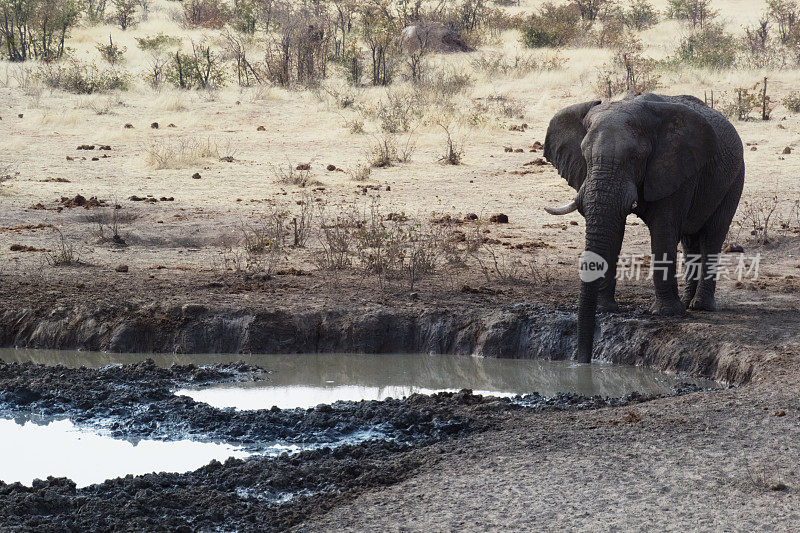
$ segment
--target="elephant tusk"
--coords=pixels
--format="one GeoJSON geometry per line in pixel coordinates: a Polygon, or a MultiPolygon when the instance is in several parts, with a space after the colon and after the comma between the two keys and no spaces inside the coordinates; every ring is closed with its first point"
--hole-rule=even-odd
{"type": "Polygon", "coordinates": [[[544,208],[546,212],[552,215],[565,215],[573,212],[578,209],[577,203],[574,199],[573,201],[566,205],[559,207],[555,207],[545,206],[544,208]]]}

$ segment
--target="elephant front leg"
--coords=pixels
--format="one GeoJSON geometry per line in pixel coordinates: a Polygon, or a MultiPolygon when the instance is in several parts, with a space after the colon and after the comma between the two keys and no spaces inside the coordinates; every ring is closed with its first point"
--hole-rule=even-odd
{"type": "MultiPolygon", "coordinates": [[[[598,295],[598,304],[597,311],[613,313],[619,311],[619,306],[615,298],[615,293],[617,281],[617,263],[613,262],[609,266],[609,270],[601,282],[598,295]]],[[[621,250],[622,242],[621,238],[618,243],[614,248],[612,257],[618,258],[621,250]]]]}
{"type": "Polygon", "coordinates": [[[679,297],[677,275],[677,237],[657,232],[652,232],[652,275],[655,288],[656,301],[650,310],[655,314],[663,316],[681,316],[685,314],[686,307],[679,297]]]}

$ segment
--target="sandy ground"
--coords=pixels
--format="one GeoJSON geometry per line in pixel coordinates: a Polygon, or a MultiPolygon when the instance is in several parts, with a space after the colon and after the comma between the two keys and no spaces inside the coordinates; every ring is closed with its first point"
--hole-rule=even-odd
{"type": "MultiPolygon", "coordinates": [[[[532,302],[570,309],[578,295],[574,264],[583,244],[584,222],[577,213],[556,221],[540,207],[569,200],[574,193],[550,166],[524,165],[543,155],[529,147],[543,139],[550,116],[561,107],[593,97],[597,69],[609,56],[608,50],[562,50],[563,69],[488,79],[477,72],[471,86],[453,99],[460,112],[447,115],[464,147],[463,166],[440,165],[445,137],[434,116],[427,116],[412,133],[397,134],[402,144],[411,136],[417,148],[410,162],[373,170],[367,182],[351,178],[380,132],[375,118],[366,118],[366,133],[351,134],[345,122],[361,116],[309,91],[229,88],[212,94],[137,89],[127,93],[79,97],[39,87],[16,87],[9,65],[0,92],[0,171],[13,177],[0,185],[0,298],[8,308],[119,304],[133,308],[150,304],[212,303],[233,306],[283,306],[289,310],[316,306],[364,304],[475,306],[532,302]],[[320,244],[315,232],[306,248],[294,249],[278,266],[310,272],[311,276],[278,275],[269,280],[235,275],[222,264],[227,250],[240,249],[241,226],[260,222],[278,209],[296,211],[298,200],[324,205],[326,214],[368,209],[374,200],[384,213],[403,212],[424,222],[444,216],[508,214],[509,225],[485,225],[490,246],[504,261],[545,264],[549,283],[483,274],[473,256],[462,269],[441,271],[411,287],[404,279],[384,283],[373,276],[317,270],[311,258],[320,244]],[[123,248],[101,238],[88,216],[111,212],[111,208],[64,207],[60,199],[79,195],[121,205],[123,248]],[[174,168],[156,169],[147,153],[207,144],[217,147],[213,157],[195,158],[174,168]],[[464,122],[469,110],[497,95],[520,106],[518,117],[487,110],[477,127],[464,122]],[[310,162],[313,185],[302,187],[281,183],[276,167],[310,162]],[[60,234],[75,252],[81,266],[53,267],[46,258],[61,247],[60,234]],[[515,250],[509,244],[543,242],[532,250],[515,250]],[[174,199],[149,203],[129,199],[148,196],[174,199]],[[463,292],[464,284],[483,288],[480,294],[463,292]],[[97,146],[93,151],[75,150],[84,143],[97,146]],[[39,250],[11,251],[14,244],[39,250]],[[527,123],[524,133],[508,128],[527,123]],[[326,171],[329,164],[345,171],[326,171]]],[[[798,523],[800,428],[800,344],[795,323],[800,285],[800,162],[800,117],[777,105],[771,121],[735,122],[746,147],[747,174],[742,206],[728,240],[763,258],[758,281],[719,283],[720,320],[742,321],[742,357],[759,361],[755,381],[738,389],[656,401],[639,407],[583,412],[507,413],[498,429],[472,436],[442,450],[442,459],[402,483],[365,494],[302,526],[305,530],[686,530],[794,530],[798,523]],[[750,234],[754,216],[764,216],[774,204],[769,244],[759,244],[750,234]],[[773,330],[763,327],[764,316],[779,316],[773,330]]],[[[703,95],[710,90],[729,95],[736,86],[751,86],[768,74],[774,102],[798,86],[800,70],[713,72],[684,68],[662,75],[663,93],[703,95]]],[[[653,293],[647,280],[620,283],[619,292],[626,313],[645,309],[653,293]]],[[[667,21],[643,35],[653,56],[664,56],[674,45],[675,22],[667,21]]],[[[759,12],[747,1],[718,2],[731,29],[752,22],[759,12]]],[[[646,228],[631,216],[622,253],[647,253],[650,245],[646,228]]],[[[91,50],[112,28],[81,28],[74,36],[74,45],[91,50]]],[[[356,95],[366,108],[387,97],[386,90],[367,88],[356,95]]],[[[167,27],[154,22],[114,39],[134,50],[133,35],[167,27]]],[[[514,38],[481,50],[512,55],[520,50],[514,38]]],[[[468,58],[445,55],[437,61],[465,68],[468,58]]]]}

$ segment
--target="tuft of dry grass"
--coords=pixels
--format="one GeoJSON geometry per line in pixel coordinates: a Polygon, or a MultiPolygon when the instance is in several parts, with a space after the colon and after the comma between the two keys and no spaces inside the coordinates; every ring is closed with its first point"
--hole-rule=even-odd
{"type": "Polygon", "coordinates": [[[168,169],[182,169],[200,165],[210,159],[219,159],[219,151],[217,143],[209,137],[204,141],[191,138],[180,138],[176,139],[169,139],[153,140],[144,147],[146,164],[155,170],[168,169]]]}

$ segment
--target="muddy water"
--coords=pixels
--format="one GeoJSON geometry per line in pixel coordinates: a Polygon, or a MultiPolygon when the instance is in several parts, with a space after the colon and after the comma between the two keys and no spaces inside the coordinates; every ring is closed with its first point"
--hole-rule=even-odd
{"type": "Polygon", "coordinates": [[[282,408],[309,407],[341,400],[381,400],[387,398],[402,398],[414,393],[428,394],[439,391],[454,391],[467,388],[484,395],[511,396],[538,393],[547,397],[562,392],[616,397],[635,392],[646,394],[668,394],[676,384],[687,382],[705,387],[713,386],[713,382],[669,375],[642,368],[604,364],[580,365],[565,361],[512,360],[439,355],[316,354],[256,355],[123,354],[36,350],[0,350],[0,358],[9,361],[32,361],[36,363],[96,367],[112,364],[131,363],[150,357],[159,365],[224,363],[239,360],[266,368],[270,373],[266,381],[216,385],[195,389],[183,389],[177,392],[216,407],[233,407],[244,410],[269,408],[275,406],[282,408]]]}

